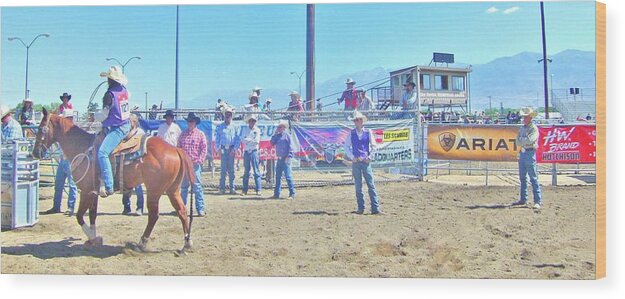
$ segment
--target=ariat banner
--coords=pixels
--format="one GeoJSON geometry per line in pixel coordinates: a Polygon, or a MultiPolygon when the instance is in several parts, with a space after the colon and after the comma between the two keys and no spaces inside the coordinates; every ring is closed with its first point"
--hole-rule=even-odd
{"type": "Polygon", "coordinates": [[[517,161],[517,156],[520,149],[516,146],[516,138],[519,128],[518,126],[500,125],[439,125],[429,124],[427,131],[427,137],[428,159],[456,160],[493,161],[517,161]]]}

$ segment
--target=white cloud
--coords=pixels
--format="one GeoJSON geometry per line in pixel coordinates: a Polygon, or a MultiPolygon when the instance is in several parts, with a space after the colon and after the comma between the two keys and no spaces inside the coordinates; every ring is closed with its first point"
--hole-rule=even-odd
{"type": "Polygon", "coordinates": [[[509,8],[503,11],[504,14],[510,14],[516,12],[521,9],[517,6],[516,6],[509,8]]]}
{"type": "Polygon", "coordinates": [[[490,14],[495,13],[499,11],[499,9],[493,6],[491,7],[490,8],[486,10],[486,13],[490,14]]]}

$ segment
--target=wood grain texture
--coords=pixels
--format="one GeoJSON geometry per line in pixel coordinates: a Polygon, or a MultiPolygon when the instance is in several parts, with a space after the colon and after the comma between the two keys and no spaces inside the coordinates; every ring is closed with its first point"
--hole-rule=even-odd
{"type": "Polygon", "coordinates": [[[604,278],[606,275],[606,6],[604,3],[596,2],[596,102],[596,139],[597,143],[596,148],[596,227],[596,279],[604,278]]]}

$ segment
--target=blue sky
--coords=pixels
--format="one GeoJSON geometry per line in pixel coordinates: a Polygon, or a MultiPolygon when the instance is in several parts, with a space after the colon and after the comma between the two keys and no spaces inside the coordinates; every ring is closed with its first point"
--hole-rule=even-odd
{"type": "MultiPolygon", "coordinates": [[[[25,49],[18,41],[8,42],[7,37],[18,36],[28,42],[39,33],[49,32],[51,37],[38,39],[30,50],[29,75],[30,97],[40,103],[58,102],[58,96],[66,91],[72,94],[75,108],[84,109],[94,88],[102,81],[98,74],[110,65],[104,58],[115,57],[123,61],[133,56],[141,56],[143,60],[133,60],[126,68],[133,103],[143,107],[147,91],[150,105],[163,100],[165,108],[173,106],[174,91],[175,33],[175,6],[149,6],[49,7],[2,7],[1,12],[1,76],[0,95],[2,102],[13,106],[22,100],[24,92],[25,49]]],[[[471,2],[465,3],[363,4],[316,4],[316,79],[318,83],[341,75],[379,67],[398,68],[416,64],[428,64],[434,51],[455,53],[457,62],[481,64],[503,56],[511,56],[524,51],[541,52],[539,3],[535,2],[471,2]]],[[[235,90],[249,91],[255,85],[276,89],[297,90],[298,80],[289,72],[305,70],[305,36],[306,6],[302,4],[285,5],[197,5],[180,7],[180,100],[189,100],[216,90],[228,94],[235,90]]],[[[545,2],[548,50],[552,55],[567,49],[594,51],[594,2],[545,2]]],[[[213,107],[214,103],[195,103],[197,107],[213,107]]],[[[241,104],[245,99],[229,99],[241,104]]],[[[102,92],[94,99],[100,102],[102,92]]]]}

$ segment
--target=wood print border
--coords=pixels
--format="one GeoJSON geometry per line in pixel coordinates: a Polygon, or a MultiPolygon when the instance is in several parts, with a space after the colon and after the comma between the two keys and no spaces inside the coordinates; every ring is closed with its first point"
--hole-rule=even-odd
{"type": "Polygon", "coordinates": [[[595,29],[596,35],[596,122],[597,134],[596,138],[597,142],[596,153],[596,249],[596,279],[604,278],[606,275],[606,115],[606,11],[606,4],[598,2],[596,2],[596,25],[595,29]]]}

